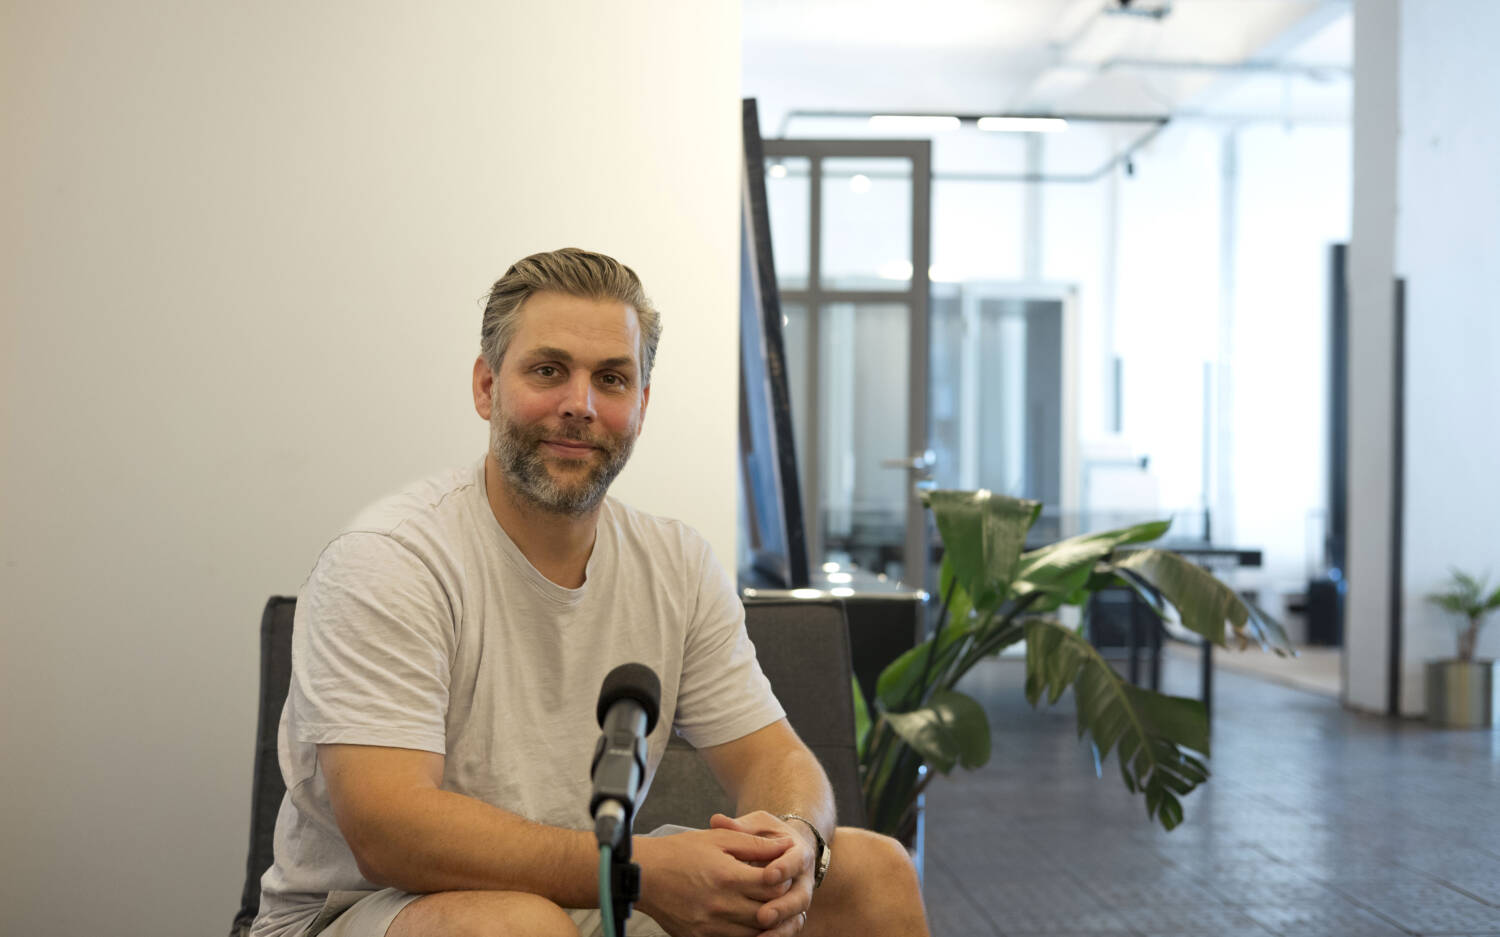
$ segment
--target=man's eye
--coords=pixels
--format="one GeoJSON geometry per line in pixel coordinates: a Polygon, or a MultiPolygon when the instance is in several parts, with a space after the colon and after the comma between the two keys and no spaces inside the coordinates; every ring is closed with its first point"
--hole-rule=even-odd
{"type": "Polygon", "coordinates": [[[610,386],[624,386],[625,383],[623,378],[616,374],[606,374],[601,376],[601,381],[610,386]]]}
{"type": "Polygon", "coordinates": [[[559,373],[556,367],[549,365],[544,365],[535,369],[535,373],[542,377],[551,377],[555,376],[559,373]]]}

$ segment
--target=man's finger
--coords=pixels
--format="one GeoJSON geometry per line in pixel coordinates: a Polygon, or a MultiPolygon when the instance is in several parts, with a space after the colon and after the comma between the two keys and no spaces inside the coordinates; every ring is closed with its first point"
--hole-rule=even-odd
{"type": "Polygon", "coordinates": [[[780,857],[797,844],[788,838],[773,838],[749,834],[738,834],[726,838],[721,847],[728,854],[742,861],[758,861],[768,863],[780,857]]]}
{"type": "Polygon", "coordinates": [[[784,897],[768,903],[756,912],[756,921],[768,929],[792,921],[808,909],[808,896],[800,892],[794,892],[784,897]]]}
{"type": "Polygon", "coordinates": [[[760,933],[756,937],[789,937],[801,933],[806,924],[806,911],[779,923],[770,929],[760,933]]]}
{"type": "Polygon", "coordinates": [[[805,850],[799,846],[793,846],[764,867],[763,880],[770,883],[793,879],[798,875],[811,871],[812,865],[805,850]]]}
{"type": "Polygon", "coordinates": [[[756,913],[756,922],[770,934],[796,934],[808,920],[804,916],[807,911],[807,899],[799,897],[795,900],[779,901],[765,906],[756,913]]]}
{"type": "Polygon", "coordinates": [[[721,813],[715,813],[710,819],[710,828],[717,829],[728,829],[743,832],[752,832],[749,826],[736,819],[721,813]]]}

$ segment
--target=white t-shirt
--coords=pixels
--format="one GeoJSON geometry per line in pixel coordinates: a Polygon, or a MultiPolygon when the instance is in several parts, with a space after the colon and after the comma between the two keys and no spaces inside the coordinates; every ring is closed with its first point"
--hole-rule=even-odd
{"type": "Polygon", "coordinates": [[[620,663],[641,662],[661,679],[660,719],[649,739],[648,786],[673,728],[695,747],[711,746],[742,737],[785,716],[755,659],[735,589],[702,537],[681,522],[653,517],[606,498],[583,587],[567,590],[540,575],[501,528],[487,503],[482,459],[476,466],[433,477],[371,507],[325,547],[299,596],[294,623],[291,687],[279,729],[279,762],[288,789],[275,826],[275,862],[262,879],[262,909],[251,933],[257,937],[298,933],[315,916],[330,892],[377,888],[362,877],[334,819],[315,749],[322,742],[413,748],[445,755],[443,786],[544,824],[591,830],[589,768],[599,730],[594,712],[603,676],[620,663]]]}

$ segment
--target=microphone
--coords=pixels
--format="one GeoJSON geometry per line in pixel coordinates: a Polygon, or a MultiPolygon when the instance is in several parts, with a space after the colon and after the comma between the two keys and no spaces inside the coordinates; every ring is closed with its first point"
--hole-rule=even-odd
{"type": "MultiPolygon", "coordinates": [[[[596,712],[602,733],[597,744],[590,771],[593,787],[589,808],[595,823],[596,838],[600,846],[608,845],[618,854],[627,838],[647,764],[646,736],[654,729],[658,718],[660,687],[658,676],[649,668],[638,663],[627,663],[614,668],[603,681],[596,712]]],[[[626,849],[621,858],[629,857],[626,849]]]]}

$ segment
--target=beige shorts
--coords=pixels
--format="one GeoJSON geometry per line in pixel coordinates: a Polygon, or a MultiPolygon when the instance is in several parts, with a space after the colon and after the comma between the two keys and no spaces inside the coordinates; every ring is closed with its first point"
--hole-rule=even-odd
{"type": "MultiPolygon", "coordinates": [[[[332,892],[319,915],[304,933],[305,937],[383,937],[394,919],[407,905],[422,896],[389,888],[373,892],[332,892]]],[[[582,937],[604,937],[602,919],[599,909],[574,909],[568,911],[582,937]]],[[[636,909],[627,920],[627,937],[669,937],[663,929],[648,916],[636,909]]]]}

